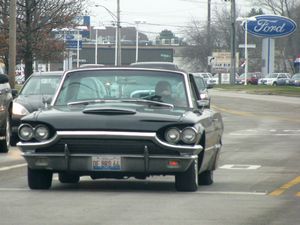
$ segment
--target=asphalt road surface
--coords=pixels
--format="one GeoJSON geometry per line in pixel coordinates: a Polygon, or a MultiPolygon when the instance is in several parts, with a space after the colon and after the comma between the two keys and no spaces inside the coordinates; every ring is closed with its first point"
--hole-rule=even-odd
{"type": "Polygon", "coordinates": [[[28,189],[26,179],[26,165],[17,148],[12,148],[9,153],[0,155],[0,225],[94,225],[98,224],[109,225],[158,225],[162,224],[181,225],[185,224],[210,225],[300,225],[300,219],[300,108],[300,99],[280,97],[247,95],[211,90],[212,106],[215,110],[222,112],[225,126],[225,132],[223,138],[223,146],[219,166],[214,175],[215,183],[210,186],[200,186],[197,192],[191,193],[180,193],[175,191],[173,177],[152,177],[145,181],[132,179],[126,180],[99,180],[93,181],[85,176],[78,185],[68,185],[60,184],[55,175],[52,189],[44,191],[33,191],[28,189]]]}

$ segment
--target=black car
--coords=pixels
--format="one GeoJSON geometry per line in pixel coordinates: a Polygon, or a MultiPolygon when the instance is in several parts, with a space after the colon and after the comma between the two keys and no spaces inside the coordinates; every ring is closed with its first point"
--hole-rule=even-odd
{"type": "Polygon", "coordinates": [[[174,175],[176,191],[196,191],[199,184],[209,185],[213,183],[213,172],[216,167],[222,143],[223,124],[221,114],[205,108],[207,101],[200,99],[200,95],[193,76],[181,71],[118,67],[120,68],[93,68],[79,69],[66,72],[50,106],[46,109],[40,110],[23,117],[18,133],[21,140],[18,144],[28,164],[28,184],[31,189],[47,189],[51,187],[53,173],[58,173],[60,183],[78,183],[81,176],[89,175],[92,179],[107,178],[123,178],[134,177],[142,180],[152,175],[174,175]]]}
{"type": "Polygon", "coordinates": [[[11,118],[12,110],[13,92],[9,84],[9,81],[8,77],[4,74],[0,74],[0,153],[4,153],[8,152],[9,148],[11,133],[11,118]]]}
{"type": "Polygon", "coordinates": [[[49,103],[57,88],[61,80],[64,71],[53,71],[51,72],[35,72],[27,79],[19,93],[17,98],[15,98],[13,102],[12,119],[12,130],[11,145],[13,146],[17,143],[19,139],[17,134],[20,123],[21,118],[26,115],[46,106],[44,105],[49,103]]]}

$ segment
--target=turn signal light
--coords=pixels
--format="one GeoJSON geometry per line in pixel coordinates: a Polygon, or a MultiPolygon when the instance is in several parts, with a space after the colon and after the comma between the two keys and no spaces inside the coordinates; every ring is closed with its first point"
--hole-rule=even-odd
{"type": "Polygon", "coordinates": [[[179,167],[179,162],[174,160],[168,162],[168,167],[172,167],[177,168],[179,167]]]}

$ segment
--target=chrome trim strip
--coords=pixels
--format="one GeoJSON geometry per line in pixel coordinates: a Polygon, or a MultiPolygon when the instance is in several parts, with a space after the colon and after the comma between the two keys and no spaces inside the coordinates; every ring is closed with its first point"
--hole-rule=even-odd
{"type": "Polygon", "coordinates": [[[114,139],[127,139],[150,140],[164,148],[177,151],[190,152],[198,151],[198,153],[204,148],[200,145],[189,146],[177,145],[173,145],[162,141],[158,138],[154,132],[126,132],[104,131],[57,131],[56,135],[52,138],[44,142],[32,142],[28,143],[20,142],[16,145],[22,148],[22,150],[32,150],[36,148],[40,148],[47,147],[57,142],[63,138],[96,138],[103,139],[107,138],[114,139]]]}
{"type": "MultiPolygon", "coordinates": [[[[153,155],[148,157],[151,159],[196,159],[199,157],[196,155],[189,155],[179,156],[165,155],[159,156],[157,155],[153,155]]],[[[32,153],[22,153],[22,156],[25,157],[65,157],[65,155],[63,154],[50,154],[32,153]]],[[[70,158],[74,158],[81,157],[91,158],[93,156],[106,156],[106,154],[69,154],[70,158]]],[[[144,155],[122,155],[118,154],[118,155],[112,155],[114,156],[119,156],[123,158],[139,158],[144,159],[144,155]]],[[[109,154],[110,157],[112,154],[109,154]]]]}

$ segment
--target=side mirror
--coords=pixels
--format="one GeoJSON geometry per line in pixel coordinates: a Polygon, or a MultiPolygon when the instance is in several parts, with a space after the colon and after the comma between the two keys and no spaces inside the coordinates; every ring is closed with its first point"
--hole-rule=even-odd
{"type": "Polygon", "coordinates": [[[0,83],[2,84],[10,82],[9,81],[8,76],[4,74],[0,74],[0,83]]]}
{"type": "Polygon", "coordinates": [[[209,108],[210,106],[210,101],[207,99],[203,100],[197,100],[197,104],[198,108],[202,108],[201,109],[205,108],[209,108]]]}
{"type": "Polygon", "coordinates": [[[15,98],[18,96],[18,90],[14,89],[10,90],[12,91],[12,95],[14,99],[15,98]]]}

